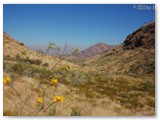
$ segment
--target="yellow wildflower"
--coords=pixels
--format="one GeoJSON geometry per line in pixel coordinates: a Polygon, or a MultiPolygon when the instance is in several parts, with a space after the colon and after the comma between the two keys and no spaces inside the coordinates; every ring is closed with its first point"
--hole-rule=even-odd
{"type": "Polygon", "coordinates": [[[63,102],[64,101],[64,97],[62,96],[55,96],[53,100],[55,102],[59,102],[57,101],[63,102]]]}
{"type": "Polygon", "coordinates": [[[51,79],[51,84],[55,84],[58,83],[58,79],[54,78],[51,79]]]}
{"type": "Polygon", "coordinates": [[[3,83],[6,84],[12,81],[11,80],[9,77],[5,77],[3,80],[3,83]]]}
{"type": "Polygon", "coordinates": [[[38,102],[39,103],[43,103],[43,99],[40,97],[39,96],[37,100],[38,102]]]}

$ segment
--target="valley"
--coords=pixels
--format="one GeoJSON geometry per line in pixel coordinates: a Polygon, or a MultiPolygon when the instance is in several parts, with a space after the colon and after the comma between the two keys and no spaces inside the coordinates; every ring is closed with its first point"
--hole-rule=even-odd
{"type": "Polygon", "coordinates": [[[100,43],[83,51],[79,51],[76,48],[74,52],[79,54],[66,56],[68,55],[59,54],[59,56],[51,56],[42,52],[34,51],[30,49],[22,43],[18,42],[12,38],[7,33],[3,33],[3,82],[4,86],[3,88],[4,116],[154,116],[155,114],[155,23],[151,22],[139,28],[139,29],[127,36],[122,44],[114,46],[108,46],[102,43],[100,43]]]}

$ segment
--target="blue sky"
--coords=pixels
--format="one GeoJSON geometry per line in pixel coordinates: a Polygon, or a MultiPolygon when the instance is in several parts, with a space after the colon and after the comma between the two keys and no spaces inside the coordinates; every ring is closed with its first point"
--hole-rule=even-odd
{"type": "Polygon", "coordinates": [[[123,5],[91,4],[87,4],[85,5],[81,4],[73,5],[75,4],[70,5],[46,4],[4,4],[3,9],[3,31],[7,33],[16,40],[23,43],[27,46],[34,49],[46,48],[50,41],[54,41],[57,45],[62,46],[66,43],[72,47],[78,47],[84,49],[94,44],[101,42],[113,45],[121,44],[125,39],[127,35],[131,33],[146,23],[150,22],[155,20],[155,12],[152,5],[148,5],[152,10],[138,10],[138,4],[135,9],[133,5],[123,5]]]}

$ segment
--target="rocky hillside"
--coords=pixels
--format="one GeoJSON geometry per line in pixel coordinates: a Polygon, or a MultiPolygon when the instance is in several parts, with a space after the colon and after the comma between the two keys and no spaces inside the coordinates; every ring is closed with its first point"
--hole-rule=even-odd
{"type": "Polygon", "coordinates": [[[154,76],[155,68],[155,23],[153,22],[143,26],[134,32],[127,36],[127,37],[121,45],[117,46],[113,49],[108,51],[101,55],[101,56],[90,59],[87,61],[86,61],[85,65],[93,66],[100,71],[105,71],[109,73],[116,73],[131,74],[136,75],[153,74],[154,76]]]}
{"type": "Polygon", "coordinates": [[[88,57],[92,57],[103,53],[104,52],[109,50],[113,48],[115,46],[108,45],[104,43],[98,43],[88,48],[83,51],[82,52],[81,57],[87,58],[88,57]]]}
{"type": "Polygon", "coordinates": [[[155,46],[155,23],[153,22],[151,23],[150,23],[146,25],[145,25],[137,30],[131,34],[128,35],[124,42],[124,44],[123,48],[126,49],[133,49],[139,47],[150,48],[154,48],[155,46]]]}

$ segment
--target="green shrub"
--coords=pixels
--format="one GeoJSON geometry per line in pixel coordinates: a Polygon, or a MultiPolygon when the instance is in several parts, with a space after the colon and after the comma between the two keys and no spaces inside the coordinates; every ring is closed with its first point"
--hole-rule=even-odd
{"type": "Polygon", "coordinates": [[[11,72],[13,71],[12,68],[12,67],[8,62],[4,61],[3,62],[3,68],[4,72],[8,72],[6,73],[11,72]]]}
{"type": "Polygon", "coordinates": [[[24,46],[24,43],[20,43],[20,45],[24,46]]]}
{"type": "Polygon", "coordinates": [[[17,63],[12,66],[13,71],[19,73],[20,74],[21,73],[22,74],[26,68],[26,66],[22,63],[17,63]]]}
{"type": "Polygon", "coordinates": [[[24,69],[24,74],[30,77],[38,77],[39,79],[40,74],[39,76],[40,70],[40,69],[36,67],[30,65],[29,64],[25,70],[24,69]]]}
{"type": "Polygon", "coordinates": [[[43,68],[40,69],[39,73],[40,79],[42,83],[47,83],[51,80],[50,79],[54,77],[54,73],[49,70],[48,69],[43,67],[43,68]]]}
{"type": "Polygon", "coordinates": [[[79,108],[75,107],[73,108],[72,109],[71,116],[81,116],[81,110],[79,108]]]}
{"type": "MultiPolygon", "coordinates": [[[[24,62],[30,64],[40,65],[42,62],[41,60],[37,59],[38,60],[33,60],[28,57],[24,58],[26,59],[20,57],[20,55],[18,53],[15,58],[16,61],[20,62],[24,62]]],[[[45,65],[47,65],[46,63],[45,65]]]]}
{"type": "Polygon", "coordinates": [[[86,75],[83,73],[77,73],[73,76],[75,76],[72,84],[76,86],[78,85],[82,85],[88,82],[86,78],[86,75]]]}
{"type": "Polygon", "coordinates": [[[52,108],[54,109],[49,110],[48,116],[55,116],[56,112],[56,108],[52,108]]]}
{"type": "Polygon", "coordinates": [[[45,63],[41,66],[48,67],[50,65],[47,63],[45,63]]]}
{"type": "Polygon", "coordinates": [[[40,60],[36,60],[32,63],[39,65],[43,62],[40,60]]]}
{"type": "Polygon", "coordinates": [[[25,62],[31,64],[39,65],[43,62],[42,61],[37,59],[38,60],[32,60],[28,58],[22,60],[25,62]]]}
{"type": "Polygon", "coordinates": [[[16,61],[20,61],[21,59],[19,54],[17,54],[15,58],[16,61]]]}
{"type": "Polygon", "coordinates": [[[12,59],[8,54],[6,57],[5,55],[3,59],[6,60],[12,60],[12,59]]]}
{"type": "Polygon", "coordinates": [[[150,81],[146,81],[143,85],[143,90],[146,91],[150,91],[152,87],[152,82],[150,81]]]}

